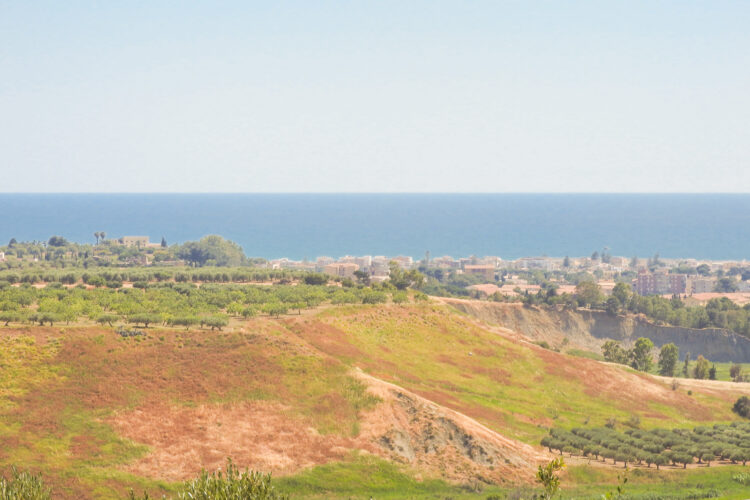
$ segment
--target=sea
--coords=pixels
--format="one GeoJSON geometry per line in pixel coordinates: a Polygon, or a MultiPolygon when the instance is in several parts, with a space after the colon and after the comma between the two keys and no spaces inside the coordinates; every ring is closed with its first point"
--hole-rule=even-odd
{"type": "Polygon", "coordinates": [[[94,232],[105,231],[108,239],[128,235],[148,236],[157,243],[163,237],[172,245],[215,233],[240,244],[248,256],[269,258],[313,259],[318,256],[371,255],[423,257],[428,250],[432,257],[498,256],[506,260],[527,256],[587,256],[606,248],[613,255],[647,257],[740,260],[750,258],[750,195],[744,194],[0,194],[0,245],[12,239],[45,241],[55,234],[77,242],[95,242],[94,232]]]}

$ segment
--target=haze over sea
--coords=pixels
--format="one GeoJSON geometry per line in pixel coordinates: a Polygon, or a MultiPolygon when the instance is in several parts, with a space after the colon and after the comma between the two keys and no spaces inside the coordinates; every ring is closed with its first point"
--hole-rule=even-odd
{"type": "Polygon", "coordinates": [[[750,258],[750,195],[742,194],[0,194],[0,240],[4,245],[9,239],[46,241],[51,235],[61,235],[76,242],[94,242],[94,231],[106,231],[108,239],[128,235],[146,235],[158,243],[163,235],[170,244],[197,239],[208,234],[219,234],[240,244],[247,255],[269,258],[313,259],[322,255],[409,255],[420,259],[428,249],[432,256],[497,255],[505,259],[539,255],[560,256],[585,256],[606,246],[613,255],[648,257],[658,252],[661,257],[689,257],[718,260],[750,258]]]}

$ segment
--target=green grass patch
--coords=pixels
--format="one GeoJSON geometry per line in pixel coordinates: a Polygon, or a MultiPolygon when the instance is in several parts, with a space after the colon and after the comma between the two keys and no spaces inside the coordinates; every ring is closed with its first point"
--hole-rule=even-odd
{"type": "Polygon", "coordinates": [[[579,349],[570,349],[565,352],[569,355],[600,361],[604,361],[604,355],[590,351],[579,349]]]}
{"type": "MultiPolygon", "coordinates": [[[[720,466],[716,467],[703,467],[685,470],[653,470],[635,469],[627,471],[628,481],[624,486],[625,498],[640,499],[696,499],[703,498],[746,499],[750,493],[750,488],[733,479],[737,475],[747,472],[748,468],[740,466],[720,466]]],[[[603,494],[614,491],[618,481],[625,474],[625,470],[577,465],[569,467],[562,477],[563,493],[561,498],[592,499],[601,499],[603,494]]]]}
{"type": "Polygon", "coordinates": [[[294,498],[359,499],[390,499],[483,498],[494,493],[500,494],[502,490],[497,487],[475,487],[482,491],[474,491],[470,486],[454,485],[438,479],[417,480],[412,472],[392,463],[373,456],[353,454],[350,461],[333,463],[308,469],[296,475],[274,479],[274,484],[279,491],[290,495],[294,498]]]}

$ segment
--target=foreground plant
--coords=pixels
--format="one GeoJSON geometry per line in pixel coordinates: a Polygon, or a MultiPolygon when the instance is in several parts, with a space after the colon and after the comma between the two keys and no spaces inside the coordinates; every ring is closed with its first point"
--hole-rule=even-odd
{"type": "Polygon", "coordinates": [[[199,477],[186,483],[178,495],[178,500],[286,500],[287,496],[276,493],[271,483],[271,475],[253,471],[246,470],[242,473],[228,458],[225,474],[220,470],[209,473],[204,470],[199,477]]]}
{"type": "Polygon", "coordinates": [[[547,500],[551,499],[559,490],[560,480],[557,474],[566,466],[562,457],[558,457],[544,466],[539,465],[536,477],[538,482],[542,484],[544,491],[543,498],[547,500]]]}
{"type": "Polygon", "coordinates": [[[9,479],[4,476],[0,477],[0,500],[48,500],[51,498],[50,493],[50,489],[45,487],[41,476],[28,473],[29,472],[19,472],[15,467],[11,467],[11,475],[9,479]]]}
{"type": "MultiPolygon", "coordinates": [[[[271,475],[253,471],[246,470],[242,472],[234,464],[231,459],[228,458],[225,473],[220,470],[209,473],[203,470],[198,478],[184,483],[177,495],[177,500],[288,500],[288,496],[277,493],[271,484],[271,475]]],[[[128,499],[133,500],[137,498],[131,489],[128,499]]],[[[141,500],[150,500],[149,494],[145,493],[141,500]]]]}

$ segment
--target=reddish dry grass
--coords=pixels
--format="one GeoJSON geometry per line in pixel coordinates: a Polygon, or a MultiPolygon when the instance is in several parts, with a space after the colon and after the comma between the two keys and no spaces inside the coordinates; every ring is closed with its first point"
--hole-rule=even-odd
{"type": "MultiPolygon", "coordinates": [[[[302,341],[260,319],[254,334],[224,334],[215,332],[150,330],[148,338],[122,340],[110,330],[97,327],[67,329],[63,334],[56,328],[38,328],[2,333],[13,335],[32,335],[41,343],[57,337],[62,340],[58,354],[49,362],[58,366],[63,377],[56,381],[47,381],[14,398],[15,408],[6,413],[9,420],[23,423],[19,436],[0,440],[0,458],[5,449],[30,448],[36,440],[45,437],[64,437],[68,431],[65,421],[65,412],[91,411],[102,415],[115,410],[116,417],[109,422],[127,438],[153,446],[153,452],[131,466],[132,472],[156,478],[181,479],[197,474],[202,467],[216,468],[230,456],[240,465],[281,473],[343,457],[354,446],[349,438],[318,435],[313,429],[320,415],[334,422],[346,423],[357,416],[350,403],[334,390],[316,400],[297,396],[301,389],[289,385],[284,360],[308,358],[316,352],[302,341]],[[243,401],[265,395],[288,404],[243,401]]],[[[93,460],[102,456],[104,443],[91,435],[74,435],[68,451],[72,462],[93,460]]],[[[85,498],[90,485],[79,485],[78,481],[52,471],[48,481],[63,498],[85,498]]],[[[326,377],[343,371],[341,363],[333,358],[317,355],[313,367],[326,377]]],[[[48,463],[45,456],[36,458],[40,464],[48,463]]]]}
{"type": "Polygon", "coordinates": [[[355,440],[336,436],[322,436],[315,431],[311,422],[296,416],[281,404],[264,401],[202,406],[192,408],[156,404],[119,414],[110,421],[121,435],[148,445],[153,449],[148,455],[127,467],[128,471],[141,476],[174,480],[181,480],[195,476],[201,469],[216,470],[230,457],[237,463],[252,469],[281,474],[292,473],[302,468],[344,458],[351,449],[357,447],[355,440]]]}

